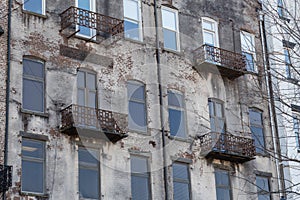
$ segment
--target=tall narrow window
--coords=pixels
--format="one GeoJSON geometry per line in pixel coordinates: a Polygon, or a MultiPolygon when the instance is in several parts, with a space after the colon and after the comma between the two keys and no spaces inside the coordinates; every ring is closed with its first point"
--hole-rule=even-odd
{"type": "Polygon", "coordinates": [[[40,141],[22,138],[22,171],[21,184],[22,192],[27,192],[32,193],[43,194],[45,191],[45,179],[44,181],[45,174],[45,145],[43,141],[40,141]]]}
{"type": "Polygon", "coordinates": [[[99,156],[97,151],[89,149],[79,148],[78,151],[79,173],[79,194],[81,198],[98,199],[100,198],[99,195],[100,194],[99,189],[100,186],[99,181],[100,177],[99,168],[99,156]]]}
{"type": "Polygon", "coordinates": [[[185,138],[186,136],[186,130],[185,115],[184,102],[184,98],[182,94],[171,92],[173,91],[168,91],[168,103],[169,121],[170,133],[173,137],[174,136],[185,138]]]}
{"type": "Polygon", "coordinates": [[[285,62],[286,76],[288,78],[292,78],[291,67],[291,63],[289,49],[285,48],[284,51],[285,62]]]}
{"type": "Polygon", "coordinates": [[[45,94],[44,90],[45,86],[44,85],[45,77],[44,66],[44,62],[27,58],[23,58],[23,94],[22,105],[23,109],[38,112],[44,112],[44,101],[45,97],[44,94],[45,94]]]}
{"type": "Polygon", "coordinates": [[[228,171],[218,169],[218,170],[215,171],[216,190],[217,196],[217,200],[231,200],[231,186],[230,182],[229,175],[228,171]]]}
{"type": "Polygon", "coordinates": [[[167,49],[176,50],[174,51],[179,51],[179,37],[178,18],[178,13],[176,10],[165,7],[162,7],[162,23],[163,29],[164,43],[164,47],[167,49]]]}
{"type": "Polygon", "coordinates": [[[246,68],[247,70],[252,72],[256,72],[255,61],[256,57],[255,50],[254,35],[251,34],[247,32],[243,31],[242,30],[240,34],[241,40],[241,45],[242,53],[246,58],[246,68]]]}
{"type": "Polygon", "coordinates": [[[189,170],[188,171],[189,165],[185,163],[174,162],[172,167],[173,169],[173,190],[174,200],[189,200],[191,197],[190,185],[190,181],[189,170]]]}
{"type": "Polygon", "coordinates": [[[296,141],[296,146],[299,152],[300,148],[300,120],[298,116],[296,115],[294,115],[293,118],[293,127],[295,135],[296,141]]]}
{"type": "Polygon", "coordinates": [[[77,12],[78,17],[77,20],[77,24],[79,24],[81,25],[77,25],[76,29],[79,31],[77,34],[79,36],[90,38],[94,37],[96,35],[96,31],[92,28],[96,28],[96,20],[100,20],[98,19],[96,19],[96,15],[92,14],[92,12],[95,12],[96,5],[95,4],[95,0],[76,0],[76,7],[80,8],[79,9],[77,12]]]}
{"type": "Polygon", "coordinates": [[[265,141],[263,127],[262,112],[259,111],[255,109],[249,109],[250,131],[251,129],[252,136],[255,142],[256,152],[259,153],[264,153],[265,143],[265,141]]]}
{"type": "Polygon", "coordinates": [[[283,0],[278,0],[277,7],[277,12],[280,18],[281,16],[281,18],[284,17],[284,9],[283,0]]]}
{"type": "Polygon", "coordinates": [[[202,18],[202,27],[203,39],[203,43],[208,45],[217,47],[219,46],[218,41],[218,27],[217,22],[211,19],[207,18],[202,18]]]}
{"type": "Polygon", "coordinates": [[[147,128],[146,119],[146,111],[145,92],[145,88],[144,84],[134,81],[130,81],[127,83],[128,101],[129,102],[128,107],[129,112],[128,119],[128,124],[130,129],[133,130],[144,132],[146,132],[147,128]]]}
{"type": "Polygon", "coordinates": [[[141,19],[142,21],[141,14],[141,1],[139,0],[124,0],[124,21],[125,37],[128,38],[141,41],[142,39],[142,26],[141,19]]]}
{"type": "Polygon", "coordinates": [[[132,200],[146,200],[151,199],[150,190],[150,174],[148,168],[148,162],[147,158],[134,156],[131,156],[131,186],[132,200]]]}
{"type": "Polygon", "coordinates": [[[214,99],[209,99],[208,102],[209,106],[209,110],[210,120],[211,131],[221,133],[225,133],[225,121],[223,104],[220,100],[214,99]]]}
{"type": "Polygon", "coordinates": [[[94,108],[96,107],[97,94],[96,85],[96,76],[94,73],[83,71],[78,71],[77,78],[77,101],[78,105],[83,106],[94,108]]]}
{"type": "Polygon", "coordinates": [[[272,199],[270,197],[270,190],[269,181],[267,177],[256,176],[256,182],[257,188],[258,200],[268,200],[272,199]]]}
{"type": "Polygon", "coordinates": [[[23,0],[23,9],[27,11],[43,15],[45,15],[45,0],[23,0]]]}

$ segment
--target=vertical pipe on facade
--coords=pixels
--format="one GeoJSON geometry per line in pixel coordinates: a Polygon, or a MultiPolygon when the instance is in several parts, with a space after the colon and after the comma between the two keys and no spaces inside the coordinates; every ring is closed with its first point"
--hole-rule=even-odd
{"type": "Polygon", "coordinates": [[[167,177],[168,177],[166,154],[167,154],[165,146],[166,146],[165,132],[164,123],[164,114],[163,107],[164,109],[163,100],[162,90],[161,75],[160,55],[159,40],[158,20],[157,7],[157,0],[154,0],[154,11],[155,21],[156,41],[156,54],[157,68],[158,84],[159,94],[160,114],[161,133],[162,137],[163,159],[163,163],[164,181],[165,199],[168,200],[169,198],[168,185],[168,181],[167,177]]]}
{"type": "MultiPolygon", "coordinates": [[[[7,165],[8,155],[8,139],[9,113],[9,107],[10,89],[10,49],[11,31],[11,7],[12,1],[10,0],[8,0],[8,12],[7,39],[7,68],[6,87],[6,105],[5,110],[6,108],[5,117],[5,127],[4,146],[4,165],[7,165]]],[[[6,194],[7,193],[3,192],[3,200],[7,199],[6,198],[6,194]]]]}
{"type": "Polygon", "coordinates": [[[273,141],[274,145],[275,157],[278,156],[275,159],[277,172],[279,179],[278,186],[279,184],[279,191],[281,195],[281,196],[286,197],[285,190],[284,173],[282,165],[281,149],[280,144],[279,137],[279,133],[277,119],[275,105],[274,94],[272,82],[272,78],[270,65],[268,51],[268,47],[266,38],[265,25],[264,15],[260,13],[259,18],[260,26],[260,30],[262,37],[262,43],[263,59],[266,76],[266,81],[268,93],[269,99],[270,97],[269,104],[269,111],[271,127],[271,132],[274,133],[273,141]]]}

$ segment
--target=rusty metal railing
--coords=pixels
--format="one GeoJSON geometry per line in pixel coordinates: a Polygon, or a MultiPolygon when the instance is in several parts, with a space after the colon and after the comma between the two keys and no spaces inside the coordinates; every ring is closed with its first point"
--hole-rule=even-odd
{"type": "Polygon", "coordinates": [[[60,14],[61,20],[61,31],[69,27],[82,26],[96,30],[98,34],[99,33],[102,32],[108,34],[115,35],[123,32],[124,30],[124,25],[123,20],[122,20],[91,11],[71,6],[66,10],[62,13],[60,14]]]}
{"type": "Polygon", "coordinates": [[[61,120],[62,125],[62,129],[70,128],[75,127],[84,127],[97,129],[105,131],[109,131],[114,132],[118,134],[125,134],[126,130],[126,114],[115,113],[111,111],[100,109],[82,106],[72,104],[61,111],[62,121],[61,120]]]}
{"type": "Polygon", "coordinates": [[[195,62],[205,62],[203,61],[214,63],[234,70],[241,71],[246,71],[246,58],[244,55],[216,47],[205,44],[195,50],[194,51],[194,58],[195,62]]]}
{"type": "Polygon", "coordinates": [[[214,132],[210,132],[199,137],[200,143],[200,147],[202,152],[206,152],[215,151],[239,156],[253,158],[256,154],[254,140],[250,138],[242,137],[226,133],[225,134],[214,132]]]}

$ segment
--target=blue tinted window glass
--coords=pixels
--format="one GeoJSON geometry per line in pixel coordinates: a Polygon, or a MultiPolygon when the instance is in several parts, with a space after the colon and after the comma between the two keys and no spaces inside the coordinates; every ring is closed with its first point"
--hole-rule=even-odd
{"type": "Polygon", "coordinates": [[[261,177],[257,176],[256,179],[257,190],[258,196],[258,200],[270,200],[269,185],[268,178],[264,177],[261,177]]]}
{"type": "Polygon", "coordinates": [[[135,40],[139,40],[139,27],[138,23],[126,20],[124,20],[125,38],[130,38],[135,40]]]}
{"type": "Polygon", "coordinates": [[[188,172],[187,165],[185,164],[174,163],[173,166],[173,177],[183,179],[188,179],[188,172]]]}
{"type": "Polygon", "coordinates": [[[169,108],[169,121],[170,131],[171,135],[179,137],[186,137],[185,130],[185,122],[184,115],[183,111],[173,109],[169,108]]]}
{"type": "Polygon", "coordinates": [[[177,94],[170,91],[168,91],[168,102],[169,106],[182,107],[183,107],[183,96],[181,94],[177,94]]]}
{"type": "Polygon", "coordinates": [[[98,158],[97,152],[93,151],[94,150],[90,150],[82,149],[80,148],[78,151],[78,155],[80,164],[88,164],[92,165],[97,166],[99,161],[98,158]]]}
{"type": "Polygon", "coordinates": [[[128,98],[132,100],[146,101],[145,100],[145,89],[144,85],[140,84],[130,83],[129,81],[127,89],[128,91],[128,98]]]}
{"type": "Polygon", "coordinates": [[[35,162],[24,160],[22,160],[22,191],[37,193],[43,193],[44,184],[43,177],[44,177],[43,170],[44,167],[43,162],[35,162]]]}
{"type": "Polygon", "coordinates": [[[190,183],[188,171],[188,164],[180,163],[173,163],[172,167],[173,169],[173,184],[174,196],[174,200],[189,200],[190,198],[190,183]]]}
{"type": "Polygon", "coordinates": [[[44,86],[43,82],[36,81],[23,78],[23,103],[22,105],[24,109],[36,111],[41,112],[45,111],[44,110],[44,86]]]}
{"type": "Polygon", "coordinates": [[[42,1],[43,0],[23,0],[24,4],[24,10],[25,10],[36,13],[41,14],[43,14],[42,1]]]}
{"type": "Polygon", "coordinates": [[[148,177],[144,177],[132,176],[131,179],[132,200],[148,200],[149,198],[149,182],[148,177]]]}
{"type": "Polygon", "coordinates": [[[164,42],[164,47],[169,49],[176,50],[177,50],[177,45],[176,32],[170,30],[164,29],[163,28],[164,42]]]}
{"type": "Polygon", "coordinates": [[[146,104],[142,103],[130,101],[129,104],[129,114],[128,119],[129,127],[132,129],[136,130],[145,131],[146,129],[146,120],[145,105],[146,104]]]}
{"type": "Polygon", "coordinates": [[[186,183],[174,182],[173,186],[174,188],[174,200],[189,200],[190,198],[189,189],[189,185],[186,183]]]}
{"type": "Polygon", "coordinates": [[[256,152],[262,153],[264,152],[264,148],[265,144],[264,139],[263,129],[258,127],[252,127],[254,126],[250,127],[253,139],[254,139],[255,144],[256,148],[256,152]]]}
{"type": "Polygon", "coordinates": [[[253,71],[255,71],[254,66],[254,61],[253,54],[245,52],[243,52],[243,55],[247,56],[246,57],[246,69],[249,71],[255,72],[253,71]]]}
{"type": "Polygon", "coordinates": [[[79,170],[79,186],[80,196],[85,198],[89,198],[98,199],[99,197],[99,175],[97,170],[93,170],[87,169],[81,167],[79,170]]]}
{"type": "Polygon", "coordinates": [[[22,142],[22,156],[25,156],[35,158],[39,158],[43,159],[44,157],[44,143],[42,142],[30,140],[23,139],[22,142]]]}
{"type": "Polygon", "coordinates": [[[36,61],[29,60],[27,59],[23,59],[23,74],[43,79],[44,77],[44,64],[40,62],[36,61]]]}
{"type": "Polygon", "coordinates": [[[146,158],[138,157],[131,157],[131,172],[134,173],[141,173],[141,174],[149,172],[147,170],[147,160],[146,158]]]}

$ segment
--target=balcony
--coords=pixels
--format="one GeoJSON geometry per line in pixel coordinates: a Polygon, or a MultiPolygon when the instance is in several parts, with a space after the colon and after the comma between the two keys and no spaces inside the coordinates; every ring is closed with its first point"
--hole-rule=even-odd
{"type": "Polygon", "coordinates": [[[5,192],[8,191],[9,187],[13,186],[12,185],[12,166],[9,166],[3,165],[1,163],[0,168],[0,194],[5,192]]]}
{"type": "Polygon", "coordinates": [[[112,112],[112,111],[76,105],[72,104],[61,111],[62,120],[61,131],[68,135],[75,135],[81,137],[87,137],[98,138],[110,141],[114,143],[123,138],[128,137],[125,131],[126,127],[126,115],[112,112]]]}
{"type": "Polygon", "coordinates": [[[202,72],[206,71],[218,74],[220,74],[231,79],[234,79],[242,75],[246,72],[246,58],[244,55],[236,53],[216,47],[208,45],[202,45],[202,46],[195,50],[194,52],[194,56],[195,68],[198,72],[202,72]]]}
{"type": "Polygon", "coordinates": [[[230,161],[234,162],[241,163],[254,159],[255,153],[255,147],[253,139],[237,136],[232,135],[228,133],[224,134],[213,132],[211,132],[206,134],[199,137],[200,143],[201,155],[207,158],[213,158],[230,161]]]}
{"type": "Polygon", "coordinates": [[[67,39],[73,36],[80,31],[80,27],[85,27],[90,29],[95,32],[90,39],[94,38],[98,35],[106,37],[116,35],[124,32],[124,25],[123,20],[118,19],[94,12],[72,6],[60,14],[61,20],[61,28],[60,32],[67,33],[67,39]]]}

